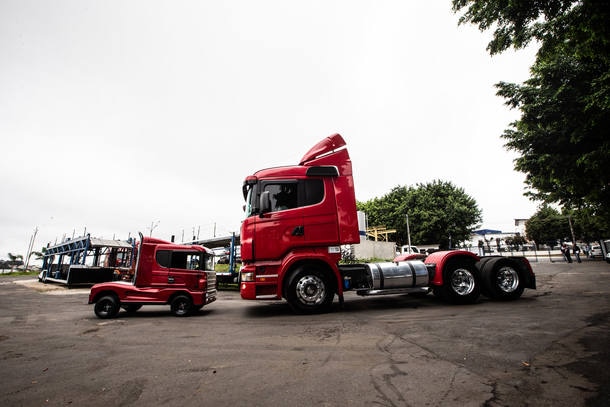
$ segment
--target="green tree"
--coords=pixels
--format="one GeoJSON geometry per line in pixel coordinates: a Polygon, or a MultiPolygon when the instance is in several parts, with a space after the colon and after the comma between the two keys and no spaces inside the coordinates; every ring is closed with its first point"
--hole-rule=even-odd
{"type": "Polygon", "coordinates": [[[15,267],[23,265],[23,255],[17,255],[10,253],[8,253],[9,260],[8,264],[11,268],[11,273],[14,268],[15,267]]]}
{"type": "Polygon", "coordinates": [[[527,243],[527,240],[521,234],[517,232],[514,236],[510,237],[508,237],[504,239],[507,246],[508,246],[514,250],[519,250],[519,248],[523,245],[527,243]]]}
{"type": "Polygon", "coordinates": [[[607,230],[603,222],[603,218],[596,216],[594,211],[590,208],[583,208],[579,210],[565,210],[571,217],[576,239],[586,242],[592,242],[607,237],[607,230]]]}
{"type": "Polygon", "coordinates": [[[557,203],[566,208],[582,210],[597,218],[604,234],[610,233],[610,138],[606,135],[610,124],[610,7],[607,2],[588,0],[583,1],[565,0],[516,0],[508,2],[501,0],[453,0],[453,11],[462,13],[459,23],[473,23],[483,31],[494,27],[493,36],[486,49],[493,55],[512,47],[519,49],[535,40],[540,46],[529,78],[522,85],[502,82],[497,84],[498,94],[505,98],[507,106],[520,110],[522,116],[503,133],[507,148],[520,153],[515,162],[515,169],[526,174],[527,195],[544,203],[557,203]]]}
{"type": "Polygon", "coordinates": [[[567,216],[562,215],[558,210],[546,205],[542,205],[539,210],[525,223],[527,238],[534,241],[538,248],[540,244],[547,244],[551,245],[555,244],[557,240],[563,239],[570,236],[569,222],[567,216]]]}
{"type": "Polygon", "coordinates": [[[451,183],[437,180],[426,184],[418,184],[414,187],[398,186],[394,188],[385,196],[364,202],[358,202],[358,209],[364,211],[367,215],[369,225],[374,226],[382,225],[388,228],[397,230],[396,241],[400,244],[407,244],[407,214],[408,218],[412,244],[440,244],[441,249],[451,247],[456,247],[461,242],[469,240],[472,233],[479,225],[482,219],[482,213],[474,199],[465,193],[463,189],[456,187],[451,183]]]}

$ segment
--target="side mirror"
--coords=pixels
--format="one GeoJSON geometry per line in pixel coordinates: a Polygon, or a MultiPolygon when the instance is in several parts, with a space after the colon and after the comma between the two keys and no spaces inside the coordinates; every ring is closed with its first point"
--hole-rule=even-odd
{"type": "Polygon", "coordinates": [[[270,192],[268,191],[264,191],[260,196],[260,212],[259,212],[261,217],[266,213],[270,212],[271,210],[271,205],[270,192]]]}

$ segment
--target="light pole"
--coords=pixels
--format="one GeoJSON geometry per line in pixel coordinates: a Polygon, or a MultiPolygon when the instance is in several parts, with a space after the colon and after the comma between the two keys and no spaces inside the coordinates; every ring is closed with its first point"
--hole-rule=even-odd
{"type": "Polygon", "coordinates": [[[150,237],[152,237],[153,230],[159,225],[160,221],[153,221],[152,223],[151,221],[150,232],[150,237]]]}

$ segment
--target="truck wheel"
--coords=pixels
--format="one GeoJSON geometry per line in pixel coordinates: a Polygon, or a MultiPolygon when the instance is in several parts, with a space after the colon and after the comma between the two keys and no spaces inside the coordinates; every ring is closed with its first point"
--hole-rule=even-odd
{"type": "Polygon", "coordinates": [[[480,295],[480,286],[479,277],[472,262],[454,261],[448,263],[445,270],[443,285],[440,290],[441,295],[446,301],[457,304],[471,304],[475,302],[480,295]]]}
{"type": "MultiPolygon", "coordinates": [[[[497,257],[486,256],[486,257],[479,258],[481,259],[475,264],[475,267],[478,271],[479,275],[482,276],[482,272],[488,262],[495,259],[497,257]]],[[[487,285],[482,283],[481,286],[481,293],[486,296],[491,298],[491,295],[487,289],[487,285]]]]}
{"type": "Polygon", "coordinates": [[[482,277],[486,292],[491,298],[499,300],[513,300],[521,297],[524,290],[523,282],[519,273],[518,267],[513,260],[499,258],[491,261],[484,266],[482,272],[482,277]]]}
{"type": "Polygon", "coordinates": [[[290,280],[286,294],[287,301],[293,310],[298,313],[307,314],[325,312],[330,309],[334,296],[334,290],[326,273],[320,271],[313,266],[301,266],[295,272],[290,280]]]}
{"type": "Polygon", "coordinates": [[[94,311],[97,317],[103,319],[107,319],[116,317],[118,313],[120,308],[118,299],[113,295],[107,295],[102,297],[96,302],[94,307],[94,311]]]}
{"type": "Polygon", "coordinates": [[[177,295],[171,302],[171,311],[175,316],[182,317],[187,316],[191,314],[193,310],[193,306],[192,301],[190,297],[186,295],[177,295]]]}

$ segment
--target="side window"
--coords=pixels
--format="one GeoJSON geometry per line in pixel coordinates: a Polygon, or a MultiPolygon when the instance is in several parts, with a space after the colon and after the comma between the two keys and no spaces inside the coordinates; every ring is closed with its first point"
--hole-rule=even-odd
{"type": "Polygon", "coordinates": [[[296,181],[285,181],[271,182],[264,184],[263,191],[269,191],[270,195],[272,211],[279,211],[317,204],[323,200],[324,196],[324,184],[322,179],[307,179],[296,181]]]}
{"type": "Polygon", "coordinates": [[[203,261],[202,254],[198,253],[189,253],[188,255],[187,253],[186,263],[187,269],[192,270],[198,270],[202,269],[203,261]]]}
{"type": "Polygon", "coordinates": [[[270,191],[271,207],[271,211],[280,211],[295,208],[298,206],[297,187],[297,182],[280,182],[276,183],[269,183],[264,186],[264,191],[270,191]]]}
{"type": "Polygon", "coordinates": [[[176,251],[175,250],[172,254],[171,261],[171,268],[180,269],[186,269],[187,267],[187,257],[188,253],[176,251]]]}
{"type": "Polygon", "coordinates": [[[196,270],[201,269],[202,261],[202,254],[198,252],[192,253],[180,251],[173,251],[171,257],[171,268],[175,269],[196,270]]]}
{"type": "Polygon", "coordinates": [[[322,179],[307,179],[304,186],[305,192],[305,197],[304,201],[303,206],[313,205],[319,203],[323,200],[324,196],[324,185],[322,179]]]}
{"type": "Polygon", "coordinates": [[[168,268],[170,267],[171,252],[167,250],[158,250],[156,254],[156,260],[159,265],[163,267],[168,268]]]}

